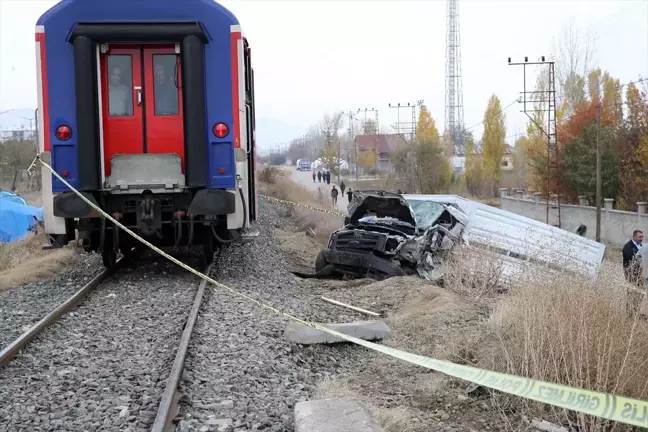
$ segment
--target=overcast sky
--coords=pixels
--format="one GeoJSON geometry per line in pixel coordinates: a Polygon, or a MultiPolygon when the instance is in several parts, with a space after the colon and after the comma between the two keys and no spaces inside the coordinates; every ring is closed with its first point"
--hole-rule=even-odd
{"type": "MultiPolygon", "coordinates": [[[[405,103],[424,99],[438,124],[444,123],[445,19],[446,2],[442,0],[397,1],[387,0],[303,0],[281,1],[230,0],[222,2],[238,17],[252,47],[256,79],[258,116],[269,117],[299,126],[317,122],[325,112],[374,108],[379,110],[381,126],[395,123],[396,111],[388,108],[388,103],[405,103]]],[[[522,68],[507,66],[507,56],[519,61],[526,55],[532,58],[551,54],[552,41],[572,18],[581,31],[590,31],[597,36],[595,62],[625,83],[648,75],[648,0],[533,1],[521,0],[496,1],[478,0],[459,0],[461,35],[465,124],[469,127],[482,121],[488,98],[494,93],[500,97],[504,107],[513,101],[522,89],[522,68]]],[[[55,1],[21,0],[0,0],[0,111],[13,108],[32,108],[36,106],[34,36],[34,23],[55,1]]],[[[526,120],[516,105],[506,111],[509,136],[522,131],[526,120]]],[[[482,126],[471,129],[479,137],[482,132],[482,126]]],[[[401,118],[410,114],[402,111],[401,118]]]]}

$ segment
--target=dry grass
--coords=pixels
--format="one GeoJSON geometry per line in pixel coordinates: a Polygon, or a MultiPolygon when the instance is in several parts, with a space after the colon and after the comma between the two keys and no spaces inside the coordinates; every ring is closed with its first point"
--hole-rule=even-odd
{"type": "MultiPolygon", "coordinates": [[[[598,278],[593,280],[566,274],[552,275],[532,269],[521,278],[507,285],[505,296],[498,287],[497,265],[492,258],[472,256],[464,250],[447,261],[445,286],[465,298],[471,298],[486,306],[492,305],[491,318],[487,326],[481,328],[480,346],[469,355],[477,366],[580,388],[605,392],[643,399],[648,396],[648,359],[648,325],[642,317],[646,310],[646,296],[628,290],[629,286],[624,279],[621,267],[614,259],[606,261],[598,278]]],[[[507,405],[506,410],[544,418],[556,423],[569,425],[582,432],[617,431],[634,430],[628,427],[592,417],[513,398],[498,397],[498,402],[507,405]]]]}
{"type": "MultiPolygon", "coordinates": [[[[266,195],[280,199],[324,209],[333,210],[328,200],[323,197],[318,197],[316,193],[296,183],[287,177],[281,169],[274,167],[265,167],[260,173],[261,191],[266,195]]],[[[341,217],[299,207],[285,205],[285,216],[298,218],[298,232],[314,231],[316,240],[320,246],[325,246],[331,233],[342,226],[343,221],[341,217]]]]}
{"type": "Polygon", "coordinates": [[[27,283],[34,282],[51,277],[52,273],[78,259],[79,253],[71,246],[54,250],[42,250],[42,246],[45,242],[44,234],[31,235],[24,239],[8,245],[0,245],[0,290],[9,289],[27,283]]]}
{"type": "Polygon", "coordinates": [[[317,240],[311,237],[305,232],[301,231],[297,232],[290,232],[277,229],[275,232],[275,236],[279,241],[283,249],[289,256],[295,270],[307,273],[312,273],[315,260],[317,255],[321,251],[322,245],[317,240]]]}
{"type": "MultiPolygon", "coordinates": [[[[339,284],[334,290],[334,298],[364,308],[386,315],[392,334],[382,343],[392,347],[436,358],[440,358],[462,363],[473,363],[482,336],[481,329],[488,318],[488,313],[478,305],[430,282],[416,277],[395,277],[381,282],[367,281],[361,286],[346,286],[339,284]]],[[[466,416],[465,402],[457,399],[456,381],[445,376],[383,355],[376,354],[367,357],[365,369],[357,375],[339,379],[322,381],[316,397],[355,397],[367,403],[386,432],[447,430],[442,424],[449,425],[446,415],[451,416],[453,424],[460,430],[484,430],[476,422],[477,416],[466,416]]]]}
{"type": "MultiPolygon", "coordinates": [[[[516,281],[503,286],[500,264],[492,257],[458,247],[444,263],[445,280],[443,289],[418,278],[393,278],[380,282],[353,283],[336,281],[335,298],[354,305],[385,314],[393,335],[383,343],[410,352],[586,389],[602,391],[642,399],[648,397],[648,323],[627,304],[639,298],[643,301],[638,310],[645,312],[646,301],[643,295],[628,296],[622,269],[616,259],[608,259],[597,281],[532,269],[516,281]]],[[[522,417],[539,417],[555,423],[570,425],[581,432],[630,431],[630,427],[500,394],[493,394],[487,402],[480,398],[458,399],[459,390],[465,383],[380,355],[368,357],[365,369],[359,375],[322,382],[317,397],[355,397],[370,404],[383,427],[387,432],[442,430],[450,424],[462,430],[484,430],[487,424],[492,430],[528,430],[522,417]],[[440,424],[439,412],[449,413],[451,419],[440,424]]],[[[299,212],[299,217],[312,221],[320,215],[299,212]]],[[[313,202],[310,191],[301,191],[297,194],[313,202]]],[[[614,250],[610,258],[620,254],[614,250]]]]}
{"type": "MultiPolygon", "coordinates": [[[[607,263],[596,282],[568,276],[548,277],[525,277],[508,286],[505,295],[497,286],[497,264],[483,258],[480,263],[458,258],[459,254],[447,262],[446,271],[453,272],[446,279],[444,289],[417,278],[394,278],[353,288],[344,293],[336,290],[336,299],[379,312],[386,312],[393,335],[383,343],[410,352],[553,382],[643,399],[647,397],[648,381],[647,366],[648,324],[638,316],[628,313],[625,281],[619,265],[607,263]]],[[[457,400],[462,382],[381,356],[375,356],[361,375],[321,384],[321,395],[342,395],[367,399],[373,406],[377,417],[386,431],[421,430],[438,430],[438,412],[459,413],[454,426],[479,430],[487,423],[494,430],[527,430],[523,417],[539,417],[555,423],[569,425],[582,432],[631,431],[630,427],[500,394],[493,394],[488,403],[481,399],[457,400]]]]}
{"type": "MultiPolygon", "coordinates": [[[[492,323],[500,348],[492,356],[493,367],[511,373],[587,389],[601,391],[643,399],[647,396],[648,382],[647,366],[648,338],[648,327],[638,314],[628,313],[626,285],[617,265],[604,268],[598,281],[588,281],[565,276],[548,280],[527,281],[512,288],[509,296],[497,306],[493,314],[492,323]]],[[[577,424],[580,431],[632,430],[619,425],[614,427],[603,420],[552,408],[553,421],[577,424]]],[[[539,408],[526,404],[527,408],[539,412],[539,408]]]]}
{"type": "Polygon", "coordinates": [[[444,261],[443,267],[444,277],[443,286],[448,289],[466,298],[470,298],[474,300],[485,300],[495,298],[504,291],[503,281],[501,276],[502,272],[502,266],[500,261],[493,259],[486,259],[483,251],[465,247],[457,247],[453,251],[444,261]]]}

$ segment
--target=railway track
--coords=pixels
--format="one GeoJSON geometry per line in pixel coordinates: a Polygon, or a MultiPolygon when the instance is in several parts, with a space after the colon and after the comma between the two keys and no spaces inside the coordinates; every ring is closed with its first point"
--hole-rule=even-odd
{"type": "MultiPolygon", "coordinates": [[[[81,303],[88,295],[98,287],[105,278],[115,271],[110,269],[105,269],[79,290],[49,313],[29,329],[0,351],[0,365],[5,365],[14,358],[17,353],[52,324],[58,320],[62,315],[71,310],[81,303]]],[[[123,259],[120,259],[117,264],[121,266],[123,259]]]]}
{"type": "MultiPolygon", "coordinates": [[[[176,431],[269,429],[290,431],[293,427],[293,408],[298,401],[308,399],[322,378],[355,369],[368,354],[344,345],[328,348],[325,356],[317,349],[295,348],[282,337],[286,319],[267,313],[248,301],[219,290],[207,290],[207,283],[162,258],[134,269],[118,265],[116,277],[105,278],[111,273],[101,273],[2,352],[7,362],[0,369],[0,430],[90,430],[176,431]],[[28,343],[61,316],[66,316],[33,343],[28,343]]],[[[305,316],[320,322],[347,322],[359,319],[355,313],[321,302],[311,288],[297,283],[273,234],[274,227],[284,221],[276,207],[265,208],[260,241],[253,245],[232,245],[219,251],[207,272],[226,285],[271,304],[284,306],[289,313],[305,316]]]]}
{"type": "Polygon", "coordinates": [[[177,388],[193,327],[198,315],[206,285],[204,281],[199,285],[193,275],[163,259],[157,258],[141,267],[134,269],[120,263],[113,271],[104,270],[26,331],[0,351],[0,398],[5,406],[0,407],[0,430],[79,429],[102,427],[106,430],[152,430],[169,430],[178,406],[177,388]],[[52,402],[39,403],[42,394],[50,394],[52,402]],[[115,405],[121,407],[115,419],[115,405]],[[95,398],[87,402],[88,393],[95,398]],[[193,305],[186,315],[193,298],[193,305]]]}
{"type": "MultiPolygon", "coordinates": [[[[179,401],[181,396],[178,389],[191,337],[203,300],[207,281],[203,279],[201,282],[194,298],[193,304],[188,317],[181,336],[176,354],[163,396],[159,406],[156,418],[152,428],[152,432],[171,432],[175,429],[174,420],[179,414],[180,410],[180,406],[179,401]]],[[[214,263],[207,266],[205,273],[209,274],[214,263]]]]}

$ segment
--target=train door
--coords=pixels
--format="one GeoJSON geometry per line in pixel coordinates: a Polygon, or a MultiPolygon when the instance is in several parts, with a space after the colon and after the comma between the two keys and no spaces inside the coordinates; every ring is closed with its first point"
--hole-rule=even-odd
{"type": "Polygon", "coordinates": [[[177,153],[181,158],[184,173],[184,143],[181,74],[180,56],[175,46],[147,46],[109,45],[100,56],[101,77],[103,141],[103,155],[106,176],[110,175],[110,159],[117,154],[150,153],[177,153]]]}
{"type": "Polygon", "coordinates": [[[247,131],[248,153],[248,196],[250,212],[250,220],[256,220],[258,205],[256,175],[256,154],[255,131],[256,127],[254,89],[254,73],[251,60],[251,50],[246,39],[244,39],[244,57],[245,79],[245,102],[247,131]]]}

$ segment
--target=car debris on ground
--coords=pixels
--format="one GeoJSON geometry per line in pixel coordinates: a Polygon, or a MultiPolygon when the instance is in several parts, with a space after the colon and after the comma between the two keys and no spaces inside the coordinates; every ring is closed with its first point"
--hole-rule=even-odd
{"type": "Polygon", "coordinates": [[[316,258],[314,275],[295,274],[302,277],[328,278],[345,276],[354,277],[370,277],[379,280],[395,276],[417,276],[435,282],[443,281],[444,263],[459,247],[478,251],[481,257],[492,256],[499,264],[505,280],[520,274],[531,265],[539,266],[548,271],[570,272],[595,278],[602,264],[605,246],[570,232],[503,210],[453,195],[403,195],[381,190],[356,191],[353,201],[349,204],[344,226],[331,234],[328,244],[316,258]]]}

